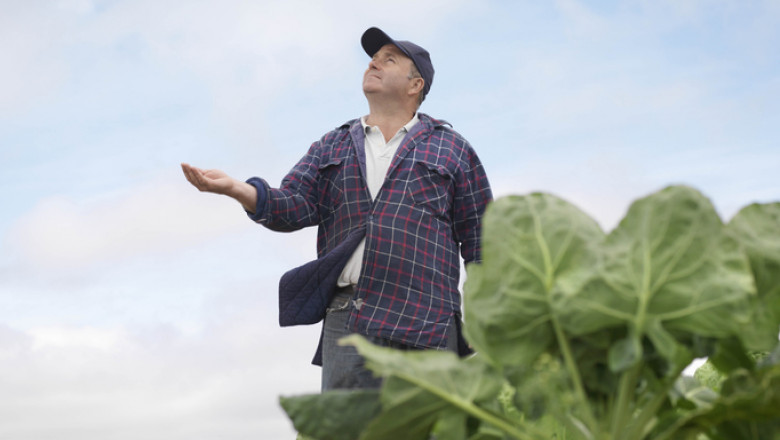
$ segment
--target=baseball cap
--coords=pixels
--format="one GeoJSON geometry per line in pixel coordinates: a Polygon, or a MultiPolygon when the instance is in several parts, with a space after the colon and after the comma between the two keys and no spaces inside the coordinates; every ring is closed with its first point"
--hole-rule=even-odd
{"type": "Polygon", "coordinates": [[[433,79],[434,73],[434,69],[431,62],[429,52],[421,47],[409,41],[402,41],[394,40],[377,27],[372,27],[365,31],[361,38],[361,42],[362,46],[368,55],[372,57],[382,47],[387,44],[392,44],[399,48],[403,53],[411,59],[424,80],[423,97],[425,97],[430,89],[433,79]]]}

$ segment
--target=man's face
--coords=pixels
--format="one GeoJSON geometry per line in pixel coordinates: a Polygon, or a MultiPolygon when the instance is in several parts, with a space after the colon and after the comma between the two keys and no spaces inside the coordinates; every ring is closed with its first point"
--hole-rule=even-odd
{"type": "Polygon", "coordinates": [[[403,96],[409,88],[412,80],[408,79],[413,64],[411,59],[401,52],[395,45],[387,44],[380,49],[372,58],[364,74],[363,85],[365,95],[372,94],[395,95],[403,96]]]}

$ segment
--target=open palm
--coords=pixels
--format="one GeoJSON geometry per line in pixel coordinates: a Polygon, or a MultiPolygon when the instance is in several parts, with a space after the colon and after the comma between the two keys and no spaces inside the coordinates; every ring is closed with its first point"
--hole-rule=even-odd
{"type": "Polygon", "coordinates": [[[203,170],[186,164],[182,164],[182,169],[187,179],[190,183],[201,191],[223,194],[227,194],[232,187],[234,179],[229,176],[225,173],[217,169],[203,170]]]}

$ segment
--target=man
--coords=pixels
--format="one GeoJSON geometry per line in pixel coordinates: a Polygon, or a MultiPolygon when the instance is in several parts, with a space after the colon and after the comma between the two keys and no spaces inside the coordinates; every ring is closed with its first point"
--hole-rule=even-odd
{"type": "Polygon", "coordinates": [[[336,340],[350,333],[360,333],[376,344],[403,349],[447,349],[463,353],[467,348],[460,339],[459,252],[466,263],[479,261],[481,217],[493,196],[483,168],[471,145],[444,122],[417,111],[430,89],[435,74],[427,51],[411,42],[394,40],[378,28],[370,28],[362,35],[361,44],[371,59],[363,79],[363,90],[369,105],[369,115],[350,121],[316,141],[275,190],[257,176],[242,183],[217,170],[204,170],[181,164],[187,179],[200,190],[228,195],[240,202],[253,220],[273,230],[288,231],[318,225],[318,260],[285,274],[280,285],[280,322],[285,325],[317,322],[324,318],[322,338],[314,362],[323,366],[322,389],[378,387],[382,382],[363,367],[363,360],[352,347],[340,347],[336,340]]]}

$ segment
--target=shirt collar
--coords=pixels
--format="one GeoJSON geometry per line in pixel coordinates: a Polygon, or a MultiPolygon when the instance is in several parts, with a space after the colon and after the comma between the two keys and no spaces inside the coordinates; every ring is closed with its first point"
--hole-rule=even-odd
{"type": "MultiPolygon", "coordinates": [[[[402,132],[407,133],[420,121],[419,117],[417,113],[415,113],[412,119],[403,126],[399,131],[404,131],[402,132]]],[[[367,116],[363,116],[359,119],[363,128],[364,133],[368,134],[372,126],[367,125],[366,120],[367,116]]]]}

